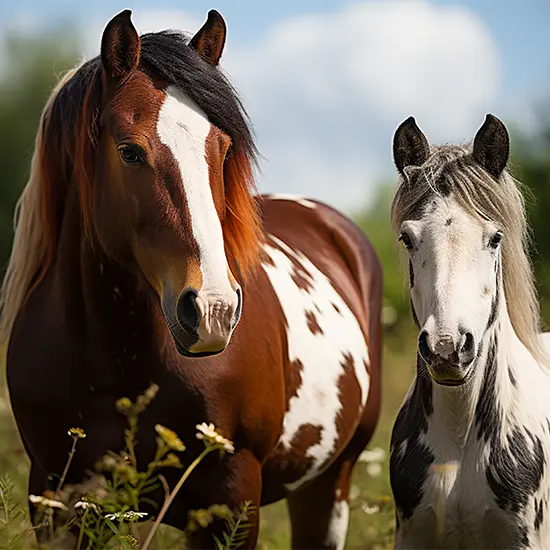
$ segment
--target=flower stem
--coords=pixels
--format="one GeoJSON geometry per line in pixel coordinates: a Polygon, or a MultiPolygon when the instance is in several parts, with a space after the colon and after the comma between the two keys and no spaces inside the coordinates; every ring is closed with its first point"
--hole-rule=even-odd
{"type": "Polygon", "coordinates": [[[163,518],[171,505],[175,497],[191,473],[208,453],[216,449],[216,447],[206,447],[201,453],[186,470],[164,503],[141,549],[142,550],[147,550],[153,539],[161,523],[163,518]]]}
{"type": "Polygon", "coordinates": [[[74,456],[78,439],[78,438],[73,436],[73,440],[72,447],[69,453],[69,456],[55,493],[57,499],[59,497],[59,493],[63,485],[74,456]]]}

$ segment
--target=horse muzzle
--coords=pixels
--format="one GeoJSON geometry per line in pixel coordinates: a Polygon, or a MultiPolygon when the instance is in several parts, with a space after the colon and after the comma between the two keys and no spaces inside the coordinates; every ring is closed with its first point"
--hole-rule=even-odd
{"type": "MultiPolygon", "coordinates": [[[[167,318],[168,323],[178,352],[186,357],[202,357],[215,355],[225,350],[240,319],[242,310],[242,291],[238,286],[235,291],[228,294],[211,293],[198,291],[193,288],[187,288],[182,292],[176,302],[174,319],[167,318]]],[[[166,316],[167,308],[163,307],[166,316]]]]}
{"type": "Polygon", "coordinates": [[[418,352],[426,364],[430,375],[435,382],[441,385],[452,386],[462,385],[467,381],[472,370],[472,364],[475,357],[475,345],[473,335],[466,331],[455,340],[451,335],[440,335],[434,337],[424,330],[419,334],[418,345],[418,352]]]}

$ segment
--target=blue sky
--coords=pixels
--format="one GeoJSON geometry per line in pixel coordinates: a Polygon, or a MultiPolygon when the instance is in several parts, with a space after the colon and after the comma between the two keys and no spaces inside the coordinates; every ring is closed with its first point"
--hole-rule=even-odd
{"type": "Polygon", "coordinates": [[[429,136],[441,141],[471,139],[486,112],[493,112],[508,122],[528,130],[536,120],[531,107],[550,90],[550,2],[546,0],[286,0],[271,1],[197,0],[190,2],[140,0],[79,2],[72,0],[0,0],[0,31],[20,27],[31,33],[64,22],[80,29],[85,51],[96,54],[102,28],[114,13],[131,7],[139,32],[173,25],[192,31],[202,22],[209,8],[216,8],[225,17],[229,31],[224,64],[237,88],[243,93],[257,132],[259,147],[267,158],[260,179],[260,189],[305,193],[350,210],[368,200],[376,183],[393,176],[390,152],[392,134],[398,122],[412,113],[429,136]]]}
{"type": "MultiPolygon", "coordinates": [[[[182,10],[201,16],[213,7],[222,13],[230,25],[230,33],[237,35],[243,43],[251,42],[269,27],[278,21],[301,14],[320,12],[329,13],[350,2],[343,0],[278,0],[274,1],[242,0],[195,0],[191,2],[172,0],[155,1],[147,0],[96,0],[92,3],[69,0],[26,0],[15,2],[11,0],[1,0],[0,5],[0,18],[5,24],[18,19],[21,13],[33,12],[49,23],[61,21],[70,21],[72,17],[85,18],[86,14],[94,11],[113,14],[125,8],[130,8],[136,11],[142,8],[149,8],[182,10]]],[[[497,44],[504,60],[503,85],[511,95],[531,96],[539,87],[550,86],[550,1],[543,0],[434,0],[435,4],[465,6],[478,14],[487,25],[497,44]]]]}

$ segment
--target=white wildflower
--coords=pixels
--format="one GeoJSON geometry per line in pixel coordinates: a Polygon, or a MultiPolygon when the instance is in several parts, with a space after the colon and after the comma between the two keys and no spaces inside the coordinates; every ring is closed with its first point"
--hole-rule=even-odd
{"type": "Polygon", "coordinates": [[[379,506],[377,505],[370,506],[367,504],[362,504],[361,508],[364,513],[368,515],[373,515],[379,512],[380,510],[379,506]]]}
{"type": "Polygon", "coordinates": [[[373,449],[369,449],[362,452],[358,459],[359,462],[368,463],[379,463],[383,462],[386,456],[386,452],[381,448],[378,447],[373,449]]]}
{"type": "Polygon", "coordinates": [[[234,453],[235,451],[233,443],[228,439],[219,434],[216,430],[214,424],[203,423],[196,426],[198,432],[196,435],[197,438],[205,441],[206,443],[217,446],[221,448],[230,453],[234,453]]]}
{"type": "Polygon", "coordinates": [[[85,501],[79,501],[74,504],[74,509],[80,508],[85,509],[83,510],[90,509],[96,511],[98,510],[97,506],[93,503],[92,503],[85,501]]]}
{"type": "Polygon", "coordinates": [[[127,511],[125,512],[120,512],[109,514],[105,516],[107,519],[114,521],[119,519],[132,521],[146,517],[149,514],[144,512],[127,511]]]}
{"type": "Polygon", "coordinates": [[[29,501],[37,506],[40,505],[52,508],[55,508],[63,510],[67,510],[67,507],[61,501],[47,498],[42,496],[32,495],[32,493],[29,497],[29,501]]]}
{"type": "Polygon", "coordinates": [[[367,464],[366,469],[367,473],[372,477],[378,477],[381,475],[382,471],[382,466],[379,462],[375,462],[367,464]]]}

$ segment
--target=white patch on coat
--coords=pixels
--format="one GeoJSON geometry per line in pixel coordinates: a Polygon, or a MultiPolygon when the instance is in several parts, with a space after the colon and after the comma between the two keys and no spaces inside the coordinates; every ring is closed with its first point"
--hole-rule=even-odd
{"type": "Polygon", "coordinates": [[[335,501],[334,503],[329,522],[327,536],[325,542],[328,547],[333,547],[337,550],[344,550],[349,522],[349,505],[347,501],[342,500],[340,501],[335,501]]]}
{"type": "Polygon", "coordinates": [[[292,201],[297,203],[307,208],[314,209],[319,205],[314,202],[301,195],[288,194],[282,193],[278,193],[274,194],[267,195],[267,198],[274,200],[283,200],[292,201]]]}
{"type": "MultiPolygon", "coordinates": [[[[369,364],[369,355],[365,338],[357,319],[326,276],[303,254],[293,250],[278,238],[269,236],[281,249],[265,243],[264,248],[274,265],[264,264],[263,267],[278,297],[288,325],[288,356],[290,361],[299,360],[304,365],[301,373],[302,383],[295,396],[290,399],[289,409],[284,418],[283,431],[278,444],[289,450],[291,442],[302,426],[309,424],[321,427],[320,442],[309,448],[306,454],[313,459],[311,468],[303,478],[287,485],[288,490],[293,490],[320,473],[321,469],[333,456],[338,437],[336,418],[342,407],[339,398],[338,380],[344,372],[344,354],[348,354],[353,358],[356,377],[360,387],[362,407],[366,404],[369,386],[369,376],[364,364],[369,364]],[[292,277],[294,270],[291,258],[302,266],[311,276],[311,287],[307,293],[298,287],[292,277]],[[307,310],[314,313],[322,334],[313,334],[308,325],[306,314],[307,310]]],[[[362,408],[357,411],[357,421],[362,413],[362,408]]]]}
{"type": "MultiPolygon", "coordinates": [[[[205,114],[193,101],[174,86],[169,86],[166,90],[166,97],[159,113],[157,125],[157,131],[160,141],[169,148],[179,167],[190,218],[190,227],[199,251],[200,268],[202,276],[202,288],[198,289],[197,306],[206,320],[204,330],[224,332],[227,328],[226,317],[232,318],[228,311],[235,311],[238,304],[238,297],[228,277],[228,265],[225,253],[223,233],[221,223],[216,210],[209,179],[209,169],[206,157],[206,141],[212,127],[205,114]]],[[[206,339],[209,334],[201,335],[202,325],[199,329],[199,338],[206,339]]],[[[172,289],[179,292],[184,289],[172,289]]]]}

